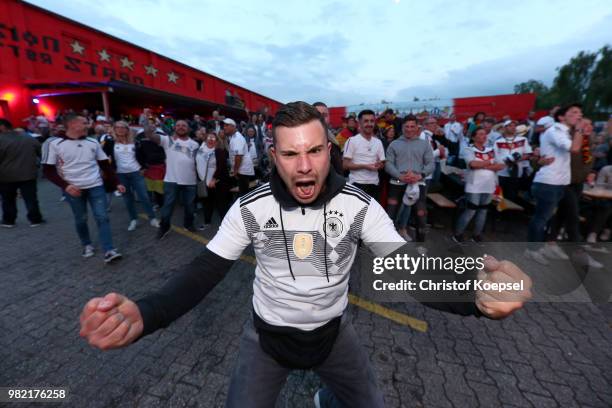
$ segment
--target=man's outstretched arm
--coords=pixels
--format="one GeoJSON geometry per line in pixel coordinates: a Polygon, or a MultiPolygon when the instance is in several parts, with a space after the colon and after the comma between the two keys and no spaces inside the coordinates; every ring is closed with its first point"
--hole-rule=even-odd
{"type": "Polygon", "coordinates": [[[167,326],[197,305],[225,276],[234,262],[217,255],[207,248],[204,252],[187,265],[182,271],[167,281],[159,291],[134,302],[124,296],[113,293],[108,294],[103,298],[95,298],[86,303],[80,318],[81,328],[80,335],[88,340],[89,344],[103,350],[112,349],[127,346],[142,337],[167,326]]]}

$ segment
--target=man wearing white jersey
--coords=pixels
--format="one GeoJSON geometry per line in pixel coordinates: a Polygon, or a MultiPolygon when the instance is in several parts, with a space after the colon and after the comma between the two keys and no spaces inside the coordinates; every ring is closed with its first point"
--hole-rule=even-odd
{"type": "MultiPolygon", "coordinates": [[[[536,174],[532,186],[532,194],[536,201],[535,211],[528,228],[528,243],[538,243],[544,242],[546,235],[546,227],[548,222],[552,217],[558,204],[563,197],[566,186],[570,184],[571,176],[571,168],[570,164],[571,154],[580,151],[583,139],[582,128],[582,110],[580,104],[573,104],[556,110],[554,116],[555,124],[544,132],[540,138],[540,154],[543,165],[536,174]]],[[[565,253],[559,253],[558,246],[548,245],[543,246],[532,244],[525,252],[526,257],[544,265],[548,264],[546,257],[555,259],[566,258],[565,253]]]]}
{"type": "Polygon", "coordinates": [[[432,184],[436,184],[439,181],[441,168],[440,161],[446,157],[446,148],[436,140],[435,137],[439,129],[437,119],[431,115],[424,122],[424,129],[420,134],[419,138],[428,142],[432,149],[435,166],[434,171],[425,178],[428,190],[432,184]]]}
{"type": "Polygon", "coordinates": [[[233,119],[227,118],[223,120],[223,131],[229,142],[229,154],[231,175],[237,179],[239,190],[239,195],[242,196],[248,192],[250,178],[255,175],[252,157],[249,151],[248,143],[243,135],[236,129],[236,123],[233,119]]]}
{"type": "MultiPolygon", "coordinates": [[[[381,253],[380,242],[403,243],[382,207],[359,189],[346,183],[336,172],[330,172],[330,144],[327,139],[325,123],[316,108],[304,102],[293,102],[281,107],[273,122],[274,147],[270,149],[276,165],[271,181],[237,200],[224,219],[218,232],[201,255],[167,282],[161,290],[136,302],[114,293],[90,300],[81,313],[81,334],[90,344],[103,350],[125,346],[173,321],[196,306],[222,279],[247,246],[252,243],[257,260],[253,290],[253,318],[245,323],[237,364],[231,379],[226,406],[232,408],[272,408],[291,369],[314,369],[332,391],[327,396],[345,407],[384,407],[383,397],[377,385],[370,361],[347,315],[349,274],[361,240],[376,253],[381,253]]],[[[461,314],[483,314],[500,319],[521,307],[523,302],[491,301],[481,297],[474,303],[438,303],[435,307],[461,314]]],[[[513,278],[507,274],[510,263],[495,262],[484,267],[498,273],[487,275],[492,281],[501,275],[506,279],[530,279],[513,265],[513,278]]]]}
{"type": "Polygon", "coordinates": [[[196,155],[199,148],[198,143],[189,138],[190,130],[189,124],[184,120],[178,120],[175,125],[173,136],[159,135],[153,126],[146,126],[145,132],[148,139],[158,144],[164,149],[166,156],[166,171],[164,179],[164,202],[161,212],[161,221],[157,239],[163,239],[170,230],[171,218],[176,201],[180,194],[184,208],[184,228],[195,233],[194,221],[196,188],[197,181],[196,168],[196,155]]]}
{"type": "Polygon", "coordinates": [[[376,124],[376,117],[374,112],[370,110],[363,110],[358,114],[358,118],[361,132],[347,140],[344,147],[343,164],[344,169],[349,170],[349,183],[361,189],[375,199],[379,199],[379,170],[384,167],[385,155],[382,143],[379,138],[374,136],[374,131],[376,124]]]}
{"type": "Polygon", "coordinates": [[[446,139],[450,142],[448,155],[457,157],[459,156],[460,146],[463,141],[464,137],[463,130],[463,125],[456,120],[456,115],[452,113],[449,117],[449,121],[444,125],[444,134],[446,139]]]}
{"type": "Polygon", "coordinates": [[[82,257],[87,258],[94,255],[94,249],[89,233],[87,222],[87,203],[89,203],[98,227],[100,243],[104,251],[104,261],[108,263],[122,256],[113,246],[110,225],[107,213],[105,182],[111,187],[110,192],[115,188],[121,192],[125,192],[125,187],[120,185],[113,168],[97,140],[87,137],[87,123],[85,117],[74,114],[68,114],[65,118],[66,133],[64,137],[59,137],[48,143],[48,151],[43,158],[43,170],[46,177],[64,191],[64,196],[70,205],[74,215],[77,232],[83,246],[82,257]],[[106,180],[102,179],[102,168],[106,180]]]}

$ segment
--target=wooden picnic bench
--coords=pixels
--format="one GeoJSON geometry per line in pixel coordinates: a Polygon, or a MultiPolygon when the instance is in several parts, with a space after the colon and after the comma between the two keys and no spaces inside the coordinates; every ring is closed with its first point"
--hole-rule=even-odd
{"type": "MultiPolygon", "coordinates": [[[[249,189],[252,189],[256,187],[257,185],[257,180],[253,180],[249,182],[249,189]]],[[[239,191],[238,185],[234,187],[233,186],[230,190],[231,193],[238,193],[239,191]]]]}
{"type": "Polygon", "coordinates": [[[441,208],[446,208],[453,209],[457,207],[456,203],[452,201],[443,195],[439,193],[429,193],[428,195],[427,193],[427,198],[431,200],[435,205],[441,208]]]}

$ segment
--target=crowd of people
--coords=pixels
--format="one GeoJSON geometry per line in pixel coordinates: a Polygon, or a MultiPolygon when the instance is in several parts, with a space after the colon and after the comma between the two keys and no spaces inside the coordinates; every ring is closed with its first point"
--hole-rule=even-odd
{"type": "MultiPolygon", "coordinates": [[[[449,180],[443,177],[452,168],[458,176],[450,181],[461,193],[451,197],[460,203],[461,212],[456,218],[451,239],[457,243],[466,242],[469,224],[474,221],[470,241],[483,242],[488,210],[502,199],[517,203],[532,210],[527,239],[531,243],[526,256],[539,263],[568,256],[554,243],[559,240],[582,242],[580,223],[583,186],[597,184],[612,188],[612,120],[597,134],[590,119],[582,116],[581,106],[577,104],[552,109],[549,115],[534,121],[533,111],[526,118],[494,118],[480,112],[462,124],[453,114],[442,120],[426,112],[401,118],[390,109],[379,114],[367,109],[343,119],[341,129],[331,129],[327,105],[319,101],[313,105],[327,124],[332,168],[350,183],[381,203],[405,241],[424,242],[433,220],[428,219],[428,192],[448,190],[449,180]]],[[[14,228],[17,215],[16,197],[19,190],[25,202],[31,227],[44,223],[36,195],[37,167],[42,166],[44,176],[61,188],[63,198],[71,207],[85,258],[95,254],[87,224],[87,202],[96,221],[105,261],[109,262],[122,256],[113,245],[108,214],[113,195],[122,196],[130,220],[126,230],[133,231],[139,226],[138,202],[161,240],[169,233],[174,208],[178,201],[184,208],[183,227],[192,232],[210,228],[215,211],[222,220],[235,198],[268,181],[274,169],[271,117],[265,112],[250,114],[247,120],[238,122],[215,111],[207,118],[198,115],[186,120],[155,114],[147,107],[138,117],[124,116],[116,122],[97,112],[67,110],[59,113],[53,122],[41,117],[26,118],[23,128],[15,129],[8,120],[0,119],[0,180],[3,208],[2,228],[14,228]]],[[[595,200],[586,218],[585,239],[589,243],[609,240],[612,223],[610,200],[595,200]]],[[[589,265],[597,267],[598,263],[589,257],[589,265]]]]}
{"type": "MultiPolygon", "coordinates": [[[[177,201],[184,207],[183,227],[193,233],[201,209],[201,229],[210,228],[215,210],[223,221],[207,247],[158,291],[135,301],[114,292],[88,301],[81,314],[81,335],[101,350],[123,347],[168,325],[197,305],[224,277],[246,247],[252,243],[257,260],[254,283],[253,312],[243,332],[237,364],[228,389],[228,406],[272,406],[290,369],[314,369],[327,385],[315,394],[316,406],[385,406],[369,360],[346,314],[349,273],[361,242],[378,255],[376,242],[390,242],[399,247],[407,241],[416,241],[421,255],[432,220],[428,218],[428,193],[436,190],[463,204],[449,239],[462,246],[470,223],[474,219],[472,241],[480,244],[493,197],[532,205],[525,256],[538,264],[548,264],[550,259],[568,259],[556,240],[582,241],[580,221],[584,185],[595,184],[612,189],[610,141],[611,119],[600,136],[577,104],[557,108],[541,119],[491,118],[481,113],[462,124],[452,115],[445,124],[426,114],[398,117],[393,111],[375,112],[367,109],[345,119],[342,129],[330,129],[328,107],[323,103],[294,102],[283,106],[271,124],[265,114],[254,114],[244,124],[215,111],[209,119],[163,120],[148,110],[130,121],[92,118],[87,112],[66,112],[35,136],[0,118],[0,188],[3,205],[3,228],[16,226],[18,190],[25,202],[31,227],[45,223],[37,199],[36,186],[40,165],[46,178],[61,189],[63,200],[70,205],[85,258],[95,254],[87,223],[87,205],[94,215],[105,263],[122,257],[113,244],[108,210],[114,195],[122,196],[129,217],[128,232],[139,227],[138,201],[160,240],[171,231],[172,214],[177,201]],[[340,217],[348,224],[342,231],[340,217]]],[[[425,305],[450,313],[500,319],[518,311],[531,296],[531,279],[516,265],[487,258],[482,273],[490,284],[509,281],[522,287],[516,294],[505,291],[489,299],[475,290],[473,302],[432,302],[425,305]]],[[[595,200],[587,216],[587,241],[610,240],[610,200],[595,200]]],[[[604,266],[584,253],[582,257],[591,268],[604,266]]]]}

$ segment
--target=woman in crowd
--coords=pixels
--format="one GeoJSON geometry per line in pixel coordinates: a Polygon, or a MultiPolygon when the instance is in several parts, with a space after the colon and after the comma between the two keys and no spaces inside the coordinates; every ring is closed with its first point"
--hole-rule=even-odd
{"type": "Polygon", "coordinates": [[[483,112],[477,112],[473,117],[472,121],[469,124],[468,129],[466,135],[467,138],[470,139],[472,138],[476,128],[481,126],[486,116],[487,115],[483,112]]]}
{"type": "Polygon", "coordinates": [[[257,132],[255,126],[251,124],[249,124],[246,129],[246,133],[245,137],[248,147],[248,151],[250,155],[257,175],[261,174],[258,164],[259,164],[257,151],[256,144],[256,140],[257,132]]]}
{"type": "Polygon", "coordinates": [[[465,179],[465,209],[458,219],[452,240],[459,243],[463,241],[465,231],[472,218],[476,217],[473,233],[473,240],[481,243],[489,205],[492,199],[497,183],[497,172],[505,168],[505,164],[496,162],[494,148],[486,147],[487,133],[483,127],[476,127],[473,133],[473,144],[466,148],[464,154],[467,169],[465,179]]]}
{"type": "Polygon", "coordinates": [[[206,183],[207,189],[207,193],[206,197],[199,197],[203,207],[204,223],[198,228],[202,230],[206,229],[211,223],[213,211],[216,207],[221,220],[225,215],[230,205],[229,192],[229,173],[227,164],[229,156],[227,151],[224,147],[223,142],[217,140],[217,136],[212,132],[208,132],[205,143],[202,143],[196,155],[196,163],[197,171],[200,181],[206,183]]]}
{"type": "MultiPolygon", "coordinates": [[[[163,181],[165,176],[166,166],[165,162],[166,158],[165,152],[163,148],[152,141],[145,137],[144,130],[138,133],[135,141],[137,158],[139,157],[144,169],[144,176],[145,184],[150,196],[150,200],[154,205],[154,209],[163,207],[164,198],[163,181]]],[[[160,128],[156,128],[155,132],[161,135],[165,134],[160,128]]],[[[149,119],[150,125],[155,125],[155,119],[149,119]]]]}
{"type": "Polygon", "coordinates": [[[381,140],[383,144],[384,150],[386,151],[388,147],[396,138],[396,134],[394,126],[386,126],[382,131],[382,135],[381,140]]]}
{"type": "Polygon", "coordinates": [[[121,184],[125,186],[126,190],[123,194],[124,201],[130,216],[130,222],[128,227],[128,231],[134,231],[138,223],[138,216],[135,204],[134,193],[136,193],[143,207],[149,218],[150,225],[157,228],[159,227],[159,221],[155,218],[155,214],[147,193],[144,178],[141,174],[142,166],[138,159],[136,148],[130,129],[127,123],[123,121],[117,121],[112,129],[113,137],[107,140],[103,148],[108,157],[111,158],[111,162],[116,171],[121,184]]]}
{"type": "MultiPolygon", "coordinates": [[[[611,200],[596,200],[594,204],[594,208],[592,216],[589,220],[587,242],[589,243],[593,243],[597,242],[598,234],[601,232],[599,236],[600,241],[606,242],[611,239],[612,219],[612,204],[611,200]]],[[[612,189],[612,164],[604,167],[598,172],[595,184],[600,187],[612,189]]]]}

